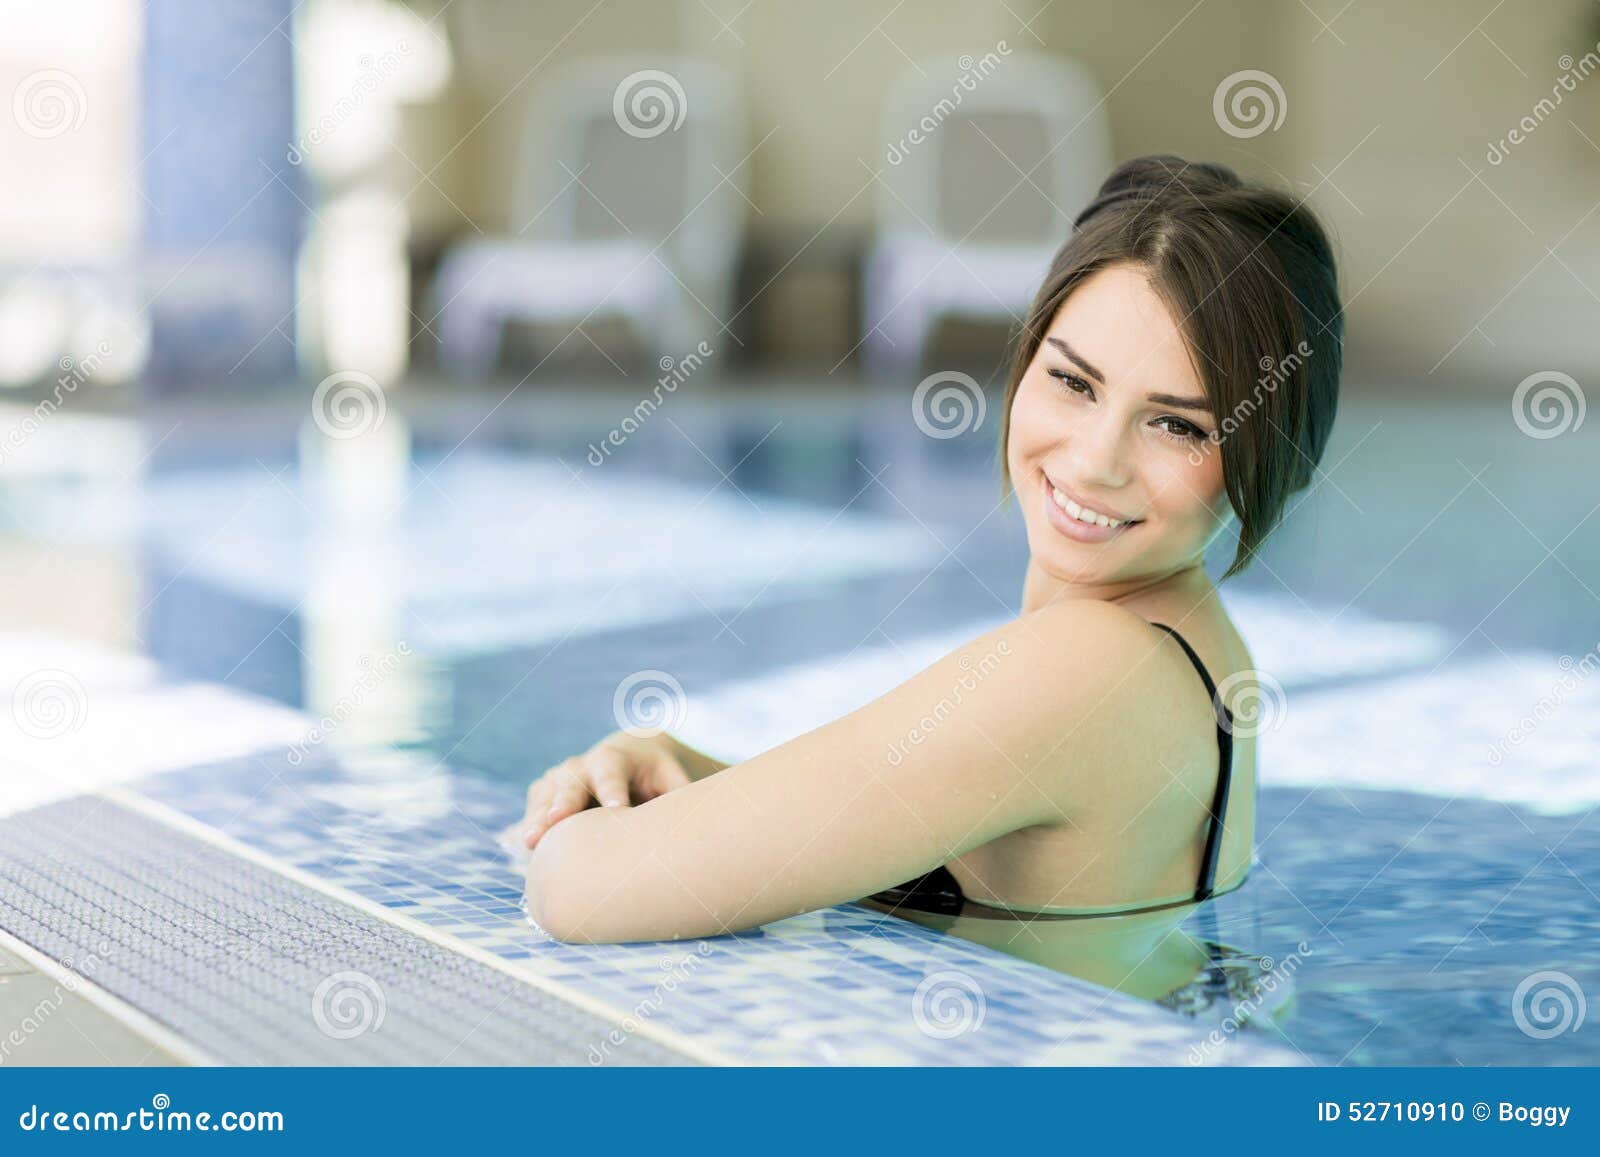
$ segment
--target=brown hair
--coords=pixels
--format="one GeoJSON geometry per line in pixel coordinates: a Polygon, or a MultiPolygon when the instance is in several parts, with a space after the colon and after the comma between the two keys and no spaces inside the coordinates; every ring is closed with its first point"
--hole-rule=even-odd
{"type": "Polygon", "coordinates": [[[1247,182],[1219,164],[1192,163],[1168,154],[1131,159],[1114,170],[1075,221],[1073,231],[1056,255],[1016,340],[1003,403],[1000,458],[1004,492],[1011,492],[1006,450],[1013,397],[1051,322],[1071,292],[1096,272],[1118,262],[1140,266],[1179,322],[1217,420],[1226,491],[1239,521],[1238,549],[1223,579],[1240,571],[1282,518],[1287,499],[1309,483],[1324,451],[1337,406],[1344,322],[1329,238],[1313,213],[1284,192],[1247,182]]]}

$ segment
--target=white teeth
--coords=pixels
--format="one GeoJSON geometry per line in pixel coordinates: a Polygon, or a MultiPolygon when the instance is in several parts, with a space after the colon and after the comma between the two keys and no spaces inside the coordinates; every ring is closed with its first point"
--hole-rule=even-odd
{"type": "Polygon", "coordinates": [[[1053,501],[1072,517],[1088,524],[1111,528],[1119,527],[1125,524],[1123,520],[1117,520],[1100,513],[1082,507],[1067,497],[1058,489],[1051,487],[1051,494],[1053,501]]]}

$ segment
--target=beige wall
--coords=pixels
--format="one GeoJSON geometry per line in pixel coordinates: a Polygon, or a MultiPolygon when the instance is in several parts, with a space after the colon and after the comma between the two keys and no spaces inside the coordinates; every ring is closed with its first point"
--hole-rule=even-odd
{"type": "Polygon", "coordinates": [[[804,239],[837,214],[832,230],[849,238],[869,232],[874,204],[861,162],[884,155],[880,112],[888,85],[910,55],[988,51],[1002,37],[1011,47],[1069,53],[1087,66],[1105,89],[1117,156],[1162,150],[1217,160],[1301,190],[1330,221],[1343,251],[1353,370],[1428,388],[1504,382],[1547,367],[1594,378],[1600,307],[1600,213],[1583,216],[1600,197],[1600,74],[1590,79],[1499,166],[1487,164],[1485,150],[1554,88],[1563,51],[1578,59],[1600,39],[1600,18],[1589,0],[1510,0],[1489,15],[1453,0],[1342,4],[1308,0],[1333,26],[1327,30],[1299,0],[1055,1],[1025,30],[1043,0],[808,0],[757,0],[736,17],[743,0],[706,0],[732,24],[724,31],[699,2],[457,0],[448,14],[459,78],[448,103],[413,119],[410,145],[423,155],[461,145],[436,177],[444,192],[416,193],[411,209],[424,230],[468,229],[455,205],[490,229],[506,219],[509,179],[522,127],[547,72],[559,63],[600,52],[701,52],[722,60],[743,81],[753,140],[778,127],[750,162],[756,236],[804,239]],[[1271,72],[1285,88],[1289,109],[1282,129],[1243,141],[1221,131],[1212,115],[1212,95],[1223,77],[1247,67],[1271,72]]]}
{"type": "Polygon", "coordinates": [[[1600,40],[1600,9],[1586,0],[1512,0],[1472,31],[1484,14],[1449,0],[1412,0],[1404,5],[1353,5],[1334,27],[1345,45],[1312,39],[1312,20],[1281,19],[1286,85],[1293,85],[1284,164],[1294,177],[1313,181],[1355,150],[1312,201],[1332,216],[1347,255],[1346,294],[1352,327],[1366,346],[1355,357],[1381,360],[1429,389],[1456,382],[1512,384],[1538,369],[1560,369],[1595,384],[1600,368],[1600,209],[1600,73],[1591,76],[1499,166],[1485,160],[1490,140],[1501,137],[1555,87],[1563,52],[1579,59],[1600,40]]]}
{"type": "MultiPolygon", "coordinates": [[[[881,162],[885,147],[880,114],[889,86],[911,59],[941,53],[988,52],[1003,38],[1012,50],[1063,52],[1083,62],[1112,93],[1107,105],[1121,156],[1160,148],[1198,153],[1235,142],[1219,133],[1209,111],[1214,78],[1258,63],[1271,49],[1267,31],[1268,0],[1209,0],[1150,53],[1194,3],[1052,3],[1027,31],[1017,14],[1039,7],[1037,0],[1007,6],[995,0],[908,0],[903,6],[867,0],[757,0],[724,31],[696,0],[605,0],[541,0],[536,5],[495,0],[456,0],[449,17],[460,67],[450,122],[459,134],[478,126],[447,168],[454,199],[467,212],[496,223],[505,220],[509,170],[525,118],[537,102],[540,80],[560,64],[591,54],[689,52],[711,55],[736,73],[744,86],[753,143],[775,126],[777,130],[752,159],[753,193],[767,225],[820,224],[843,206],[839,221],[866,226],[872,219],[871,197],[851,199],[867,177],[859,159],[881,162]]],[[[447,224],[455,211],[423,198],[424,217],[447,224]]],[[[719,0],[730,18],[741,5],[719,0]]]]}

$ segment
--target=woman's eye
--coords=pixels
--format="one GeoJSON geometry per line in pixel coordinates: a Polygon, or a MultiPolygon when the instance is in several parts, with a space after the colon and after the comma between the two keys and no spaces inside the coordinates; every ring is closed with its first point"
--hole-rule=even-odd
{"type": "Polygon", "coordinates": [[[1156,420],[1157,424],[1162,427],[1164,432],[1172,436],[1185,440],[1202,440],[1207,436],[1204,431],[1193,424],[1182,419],[1172,416],[1166,416],[1156,420]]]}
{"type": "MultiPolygon", "coordinates": [[[[1167,415],[1156,419],[1153,424],[1166,435],[1183,442],[1200,441],[1208,437],[1206,432],[1191,422],[1173,415],[1167,415]]],[[[1080,396],[1093,398],[1093,386],[1087,380],[1068,370],[1051,368],[1047,370],[1048,375],[1060,382],[1065,389],[1080,396]]]]}
{"type": "Polygon", "coordinates": [[[1092,395],[1092,386],[1085,379],[1068,371],[1056,369],[1051,369],[1046,372],[1052,377],[1063,383],[1065,387],[1075,393],[1092,395]]]}

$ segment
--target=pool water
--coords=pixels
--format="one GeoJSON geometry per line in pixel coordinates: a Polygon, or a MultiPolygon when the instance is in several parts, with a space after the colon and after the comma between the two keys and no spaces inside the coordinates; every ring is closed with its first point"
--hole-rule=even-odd
{"type": "MultiPolygon", "coordinates": [[[[288,410],[235,439],[175,434],[161,441],[135,478],[3,479],[8,548],[41,560],[23,597],[46,603],[58,567],[103,578],[131,610],[131,646],[177,676],[259,695],[322,718],[329,725],[301,751],[309,767],[335,746],[387,745],[502,793],[612,729],[618,683],[637,672],[667,673],[683,692],[683,732],[738,756],[849,709],[956,642],[1013,612],[1027,555],[1016,511],[998,504],[989,431],[947,441],[925,438],[881,398],[831,400],[825,407],[782,397],[733,405],[684,403],[596,468],[582,449],[628,408],[617,398],[543,424],[536,406],[514,405],[467,440],[471,409],[445,403],[426,415],[392,407],[388,442],[307,447],[297,415],[288,410]]],[[[1489,500],[1475,494],[1443,516],[1376,498],[1394,485],[1398,446],[1415,458],[1428,411],[1400,408],[1340,418],[1345,460],[1253,570],[1223,588],[1258,662],[1286,687],[1282,724],[1262,737],[1257,864],[1249,883],[1193,916],[1187,930],[1237,949],[1216,972],[1167,1002],[1196,1016],[1235,1007],[1313,1064],[1600,1064],[1600,1033],[1580,1031],[1600,982],[1600,687],[1574,662],[1600,640],[1596,608],[1556,574],[1481,600],[1462,519],[1480,518],[1489,500]],[[1373,521],[1352,550],[1344,502],[1367,503],[1373,521]],[[1372,540],[1403,542],[1433,514],[1419,546],[1372,554],[1372,540]],[[1544,698],[1537,727],[1516,730],[1544,698]]],[[[152,768],[226,757],[178,731],[152,768]]],[[[1487,411],[1471,435],[1493,450],[1500,435],[1487,411]]],[[[1586,529],[1567,549],[1592,563],[1597,537],[1586,529]]],[[[152,444],[172,422],[146,418],[152,444]]]]}

